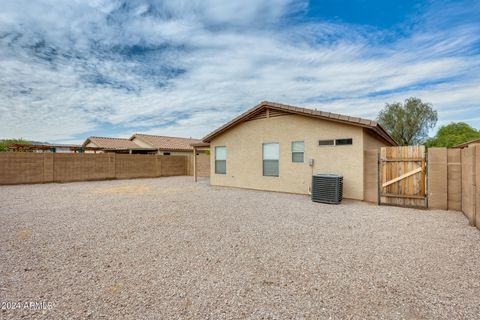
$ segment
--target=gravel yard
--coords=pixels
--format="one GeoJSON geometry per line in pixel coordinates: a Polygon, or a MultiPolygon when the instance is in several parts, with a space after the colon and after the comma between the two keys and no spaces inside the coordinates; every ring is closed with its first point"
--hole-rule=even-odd
{"type": "Polygon", "coordinates": [[[466,218],[459,212],[429,211],[377,206],[347,200],[337,206],[312,203],[307,196],[213,187],[205,179],[195,184],[190,176],[167,178],[0,187],[0,298],[2,308],[20,302],[51,302],[51,310],[1,309],[0,318],[119,318],[142,319],[174,318],[181,319],[287,319],[294,318],[317,319],[327,318],[446,319],[478,319],[480,315],[480,232],[469,225],[466,218]]]}

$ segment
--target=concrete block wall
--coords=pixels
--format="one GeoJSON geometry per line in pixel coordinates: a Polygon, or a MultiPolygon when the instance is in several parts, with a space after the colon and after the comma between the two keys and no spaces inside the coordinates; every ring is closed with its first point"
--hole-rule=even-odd
{"type": "MultiPolygon", "coordinates": [[[[75,154],[6,152],[8,153],[0,153],[0,185],[79,181],[159,177],[163,176],[172,176],[193,175],[193,156],[136,155],[108,153],[96,154],[75,154]]],[[[208,176],[210,172],[209,167],[210,163],[209,156],[204,155],[197,158],[197,164],[199,171],[199,176],[208,176]]]]}
{"type": "Polygon", "coordinates": [[[437,209],[463,211],[470,224],[480,229],[480,144],[474,144],[462,149],[428,148],[428,186],[429,208],[437,209]]]}

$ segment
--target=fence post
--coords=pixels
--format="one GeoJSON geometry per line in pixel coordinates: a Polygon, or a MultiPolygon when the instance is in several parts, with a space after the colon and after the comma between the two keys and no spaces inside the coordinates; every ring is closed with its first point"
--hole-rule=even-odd
{"type": "Polygon", "coordinates": [[[380,186],[381,180],[381,153],[379,149],[377,152],[377,205],[381,205],[381,184],[380,186]]]}
{"type": "Polygon", "coordinates": [[[475,174],[474,181],[474,195],[473,193],[474,200],[473,198],[475,209],[475,215],[476,219],[475,220],[476,226],[479,230],[480,228],[480,144],[475,145],[476,151],[474,154],[474,159],[473,157],[475,174]]]}
{"type": "Polygon", "coordinates": [[[448,210],[448,160],[447,149],[442,147],[443,148],[428,148],[428,160],[427,164],[428,176],[427,184],[428,200],[428,204],[430,208],[435,209],[448,210]]]}
{"type": "Polygon", "coordinates": [[[162,175],[162,160],[161,156],[156,154],[155,156],[157,160],[156,165],[156,172],[158,177],[161,177],[162,175]]]}
{"type": "Polygon", "coordinates": [[[116,179],[116,154],[114,153],[108,153],[108,161],[109,165],[108,174],[108,179],[116,179]]]}
{"type": "Polygon", "coordinates": [[[54,153],[43,153],[43,181],[44,183],[53,182],[54,178],[54,153]]]}

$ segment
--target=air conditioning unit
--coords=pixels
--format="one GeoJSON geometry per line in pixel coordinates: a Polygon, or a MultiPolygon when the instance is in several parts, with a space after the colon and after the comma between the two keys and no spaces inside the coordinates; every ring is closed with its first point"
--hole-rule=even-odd
{"type": "Polygon", "coordinates": [[[311,195],[312,201],[317,202],[332,204],[338,204],[342,201],[343,195],[343,177],[338,175],[332,174],[317,174],[312,176],[312,182],[311,195]]]}

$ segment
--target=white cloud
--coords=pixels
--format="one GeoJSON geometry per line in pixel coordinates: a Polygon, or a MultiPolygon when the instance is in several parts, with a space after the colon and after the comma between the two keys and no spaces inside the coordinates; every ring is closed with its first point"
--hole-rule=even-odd
{"type": "Polygon", "coordinates": [[[323,21],[303,23],[287,18],[293,13],[301,14],[307,3],[287,0],[230,2],[217,0],[199,1],[162,1],[159,5],[143,1],[79,1],[22,1],[8,2],[0,15],[0,137],[23,137],[36,140],[71,141],[96,130],[112,128],[112,136],[124,131],[126,136],[135,131],[151,133],[201,137],[237,114],[263,100],[271,100],[373,118],[385,102],[399,101],[414,95],[434,104],[439,111],[441,121],[473,119],[471,124],[480,125],[478,117],[471,116],[479,113],[480,62],[478,51],[480,28],[476,23],[455,24],[448,30],[438,29],[430,20],[408,35],[389,42],[382,40],[385,35],[381,31],[323,21]],[[458,110],[463,110],[468,116],[459,115],[458,110]]]}

